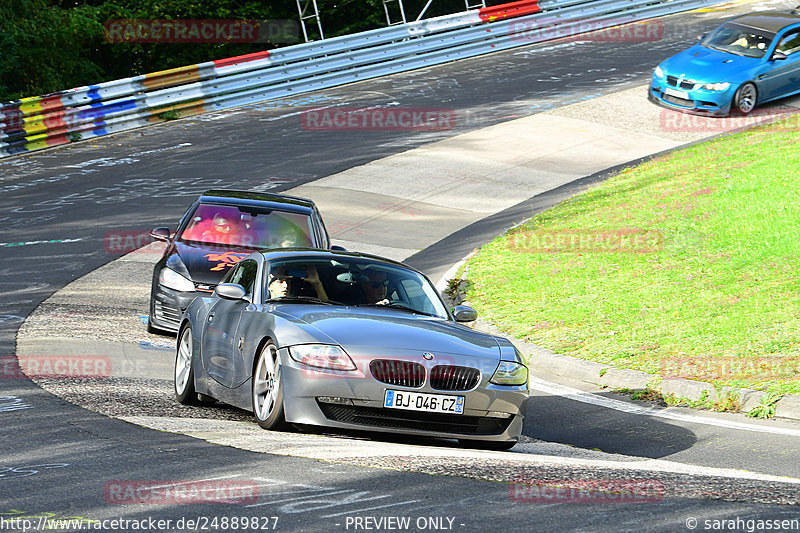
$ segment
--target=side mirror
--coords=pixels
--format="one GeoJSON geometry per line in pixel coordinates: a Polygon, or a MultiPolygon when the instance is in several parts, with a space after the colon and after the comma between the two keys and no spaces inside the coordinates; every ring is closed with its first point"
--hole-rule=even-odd
{"type": "Polygon", "coordinates": [[[476,310],[470,307],[462,305],[458,305],[454,307],[452,312],[454,317],[457,322],[471,322],[477,320],[478,314],[476,310]]]}
{"type": "Polygon", "coordinates": [[[775,51],[772,55],[772,60],[774,61],[783,60],[787,59],[788,56],[784,53],[779,51],[775,51]]]}
{"type": "Polygon", "coordinates": [[[150,232],[150,236],[157,240],[165,242],[168,241],[171,235],[170,229],[166,227],[159,227],[154,229],[150,232]]]}
{"type": "Polygon", "coordinates": [[[330,248],[331,251],[340,251],[344,252],[348,251],[343,247],[339,245],[331,245],[330,248]]]}
{"type": "Polygon", "coordinates": [[[244,300],[246,294],[245,290],[241,285],[230,283],[223,283],[217,285],[214,290],[214,294],[221,298],[229,300],[244,300]]]}

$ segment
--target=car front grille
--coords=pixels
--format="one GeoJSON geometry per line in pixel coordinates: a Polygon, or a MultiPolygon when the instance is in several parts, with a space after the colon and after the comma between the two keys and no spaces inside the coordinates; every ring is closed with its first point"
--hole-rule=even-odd
{"type": "Polygon", "coordinates": [[[689,108],[693,107],[693,101],[680,98],[671,95],[663,94],[662,97],[665,101],[679,106],[685,107],[689,107],[689,108]]]}
{"type": "Polygon", "coordinates": [[[195,282],[195,288],[197,291],[208,292],[213,292],[216,285],[214,284],[203,283],[195,282]]]}
{"type": "Polygon", "coordinates": [[[370,362],[370,370],[374,378],[380,382],[390,385],[417,388],[423,385],[425,378],[425,369],[421,364],[412,362],[389,360],[377,359],[370,362]]]}
{"type": "Polygon", "coordinates": [[[684,90],[694,90],[698,82],[694,80],[684,79],[679,81],[675,76],[667,76],[667,83],[673,87],[677,87],[684,90]]]}
{"type": "Polygon", "coordinates": [[[325,403],[317,402],[322,412],[327,419],[338,422],[379,428],[416,430],[432,432],[471,435],[500,435],[509,427],[512,418],[495,418],[420,412],[325,403]]]}
{"type": "Polygon", "coordinates": [[[436,390],[449,391],[463,391],[470,390],[477,386],[480,380],[480,372],[478,369],[459,366],[439,365],[432,368],[430,374],[429,382],[432,388],[436,390]]]}

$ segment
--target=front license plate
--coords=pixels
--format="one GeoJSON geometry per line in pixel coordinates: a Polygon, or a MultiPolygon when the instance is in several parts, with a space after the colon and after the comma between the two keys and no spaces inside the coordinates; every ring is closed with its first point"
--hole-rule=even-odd
{"type": "Polygon", "coordinates": [[[666,87],[668,88],[665,88],[665,94],[675,97],[683,99],[688,100],[690,99],[688,93],[689,92],[677,90],[670,88],[666,87]]]}
{"type": "Polygon", "coordinates": [[[459,414],[463,414],[464,404],[464,396],[453,396],[390,390],[385,391],[384,407],[389,408],[440,413],[459,414]]]}

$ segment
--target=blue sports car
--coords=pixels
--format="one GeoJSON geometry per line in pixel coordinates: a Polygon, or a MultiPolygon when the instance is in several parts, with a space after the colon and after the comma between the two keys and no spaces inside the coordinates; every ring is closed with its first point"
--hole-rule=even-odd
{"type": "Polygon", "coordinates": [[[736,113],[748,114],[757,105],[800,92],[800,15],[793,13],[764,12],[740,16],[724,23],[706,36],[697,44],[663,62],[655,68],[649,93],[650,100],[664,107],[689,113],[718,116],[725,116],[736,113]]]}

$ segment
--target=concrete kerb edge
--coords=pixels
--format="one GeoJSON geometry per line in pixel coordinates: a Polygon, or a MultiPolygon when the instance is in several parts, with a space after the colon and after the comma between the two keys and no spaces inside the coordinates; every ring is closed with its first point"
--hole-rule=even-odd
{"type": "MultiPolygon", "coordinates": [[[[706,400],[713,402],[728,399],[739,403],[739,412],[746,413],[757,407],[768,394],[764,391],[726,386],[718,387],[711,383],[681,378],[672,378],[631,369],[620,368],[563,354],[529,343],[514,337],[509,338],[520,351],[526,359],[531,373],[535,375],[537,371],[545,372],[561,377],[595,386],[599,389],[624,389],[634,391],[653,390],[665,395],[696,402],[706,400]]],[[[784,395],[775,405],[774,417],[793,420],[800,420],[800,395],[784,395]]],[[[495,326],[480,318],[475,324],[475,328],[488,333],[510,337],[498,330],[495,326]]]]}

